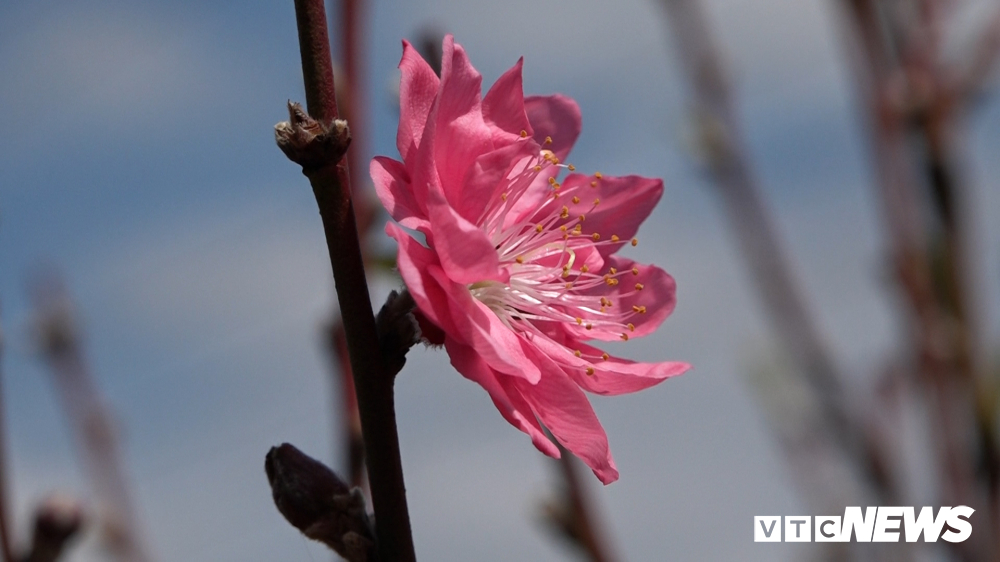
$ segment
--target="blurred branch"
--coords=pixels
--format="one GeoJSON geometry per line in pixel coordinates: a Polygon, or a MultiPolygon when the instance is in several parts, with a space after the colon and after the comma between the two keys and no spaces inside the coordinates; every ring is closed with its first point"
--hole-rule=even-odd
{"type": "MultiPolygon", "coordinates": [[[[339,151],[331,149],[319,161],[301,161],[285,150],[293,160],[303,165],[303,173],[309,178],[321,215],[346,335],[360,416],[373,505],[378,525],[378,552],[383,560],[407,562],[415,560],[400,454],[393,393],[394,375],[384,365],[367,285],[354,208],[348,166],[342,157],[350,141],[348,134],[340,137],[339,151]]],[[[283,139],[294,142],[296,132],[315,127],[319,129],[320,135],[314,138],[303,138],[300,148],[305,151],[329,134],[340,136],[339,131],[347,132],[346,122],[339,120],[324,4],[322,0],[294,0],[309,117],[299,123],[279,124],[276,128],[280,147],[283,139]]]]}
{"type": "Polygon", "coordinates": [[[120,448],[112,419],[93,381],[83,355],[71,303],[60,281],[52,276],[36,282],[31,291],[35,303],[38,343],[44,359],[49,367],[62,405],[74,434],[79,454],[101,508],[101,520],[108,548],[114,558],[123,562],[143,562],[149,560],[147,550],[141,539],[120,453],[120,448]]]}
{"type": "MultiPolygon", "coordinates": [[[[772,326],[807,384],[816,410],[809,412],[814,435],[828,441],[850,459],[865,460],[857,466],[872,466],[867,457],[878,450],[865,445],[866,437],[847,408],[841,378],[802,295],[769,216],[750,166],[729,86],[719,54],[702,8],[697,0],[662,0],[671,30],[675,53],[689,82],[699,127],[701,146],[707,159],[708,171],[716,186],[733,233],[772,326]]],[[[883,474],[861,469],[857,475],[877,494],[885,494],[890,487],[883,474]]]]}
{"type": "Polygon", "coordinates": [[[612,562],[616,560],[606,542],[604,534],[600,532],[593,505],[587,496],[584,483],[579,477],[577,466],[578,462],[573,455],[560,445],[561,457],[555,461],[559,465],[562,484],[559,495],[545,504],[545,518],[560,534],[587,556],[591,562],[612,562]]]}
{"type": "Polygon", "coordinates": [[[960,76],[958,84],[958,93],[961,98],[966,99],[973,98],[985,89],[995,75],[1000,55],[1000,7],[995,7],[995,12],[973,46],[970,55],[970,63],[960,76]]]}
{"type": "Polygon", "coordinates": [[[3,562],[14,562],[13,549],[11,543],[11,536],[12,526],[9,517],[7,487],[7,461],[5,396],[3,390],[3,378],[2,367],[4,355],[4,331],[0,323],[0,554],[3,562]]]}
{"type": "Polygon", "coordinates": [[[77,533],[83,525],[83,513],[79,503],[71,498],[63,496],[52,496],[44,501],[36,510],[32,544],[30,552],[23,558],[21,562],[54,562],[59,559],[66,545],[77,533]]]}

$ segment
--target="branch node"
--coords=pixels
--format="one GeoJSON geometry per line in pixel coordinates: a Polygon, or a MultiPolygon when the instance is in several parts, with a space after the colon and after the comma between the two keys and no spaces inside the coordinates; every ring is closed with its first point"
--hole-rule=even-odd
{"type": "Polygon", "coordinates": [[[289,121],[281,122],[275,125],[275,139],[278,146],[290,160],[301,165],[307,177],[313,171],[338,164],[344,156],[351,142],[351,134],[346,120],[334,119],[329,123],[318,121],[309,116],[299,103],[288,101],[289,121]]]}

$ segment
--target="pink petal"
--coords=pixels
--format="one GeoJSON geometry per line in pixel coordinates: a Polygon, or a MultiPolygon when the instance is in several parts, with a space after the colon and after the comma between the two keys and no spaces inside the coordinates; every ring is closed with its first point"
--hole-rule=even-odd
{"type": "Polygon", "coordinates": [[[520,132],[524,131],[530,136],[533,131],[526,113],[523,93],[522,78],[523,57],[516,64],[497,80],[483,99],[483,115],[486,123],[493,128],[492,135],[494,145],[499,147],[517,141],[521,139],[520,132]]]}
{"type": "Polygon", "coordinates": [[[525,109],[530,123],[533,130],[534,139],[544,148],[551,150],[561,160],[565,159],[580,134],[582,127],[582,119],[579,107],[573,99],[566,96],[557,94],[549,96],[532,96],[525,98],[525,109]],[[552,138],[552,144],[544,144],[547,137],[552,138]]]}
{"type": "Polygon", "coordinates": [[[403,40],[403,55],[399,65],[401,71],[400,94],[400,119],[397,134],[397,147],[404,162],[409,162],[412,154],[422,138],[427,119],[436,98],[439,86],[439,79],[433,70],[410,43],[403,40]]]}
{"type": "Polygon", "coordinates": [[[518,140],[519,142],[502,147],[479,157],[469,169],[465,178],[462,196],[455,206],[461,215],[471,221],[480,224],[489,203],[498,199],[497,189],[519,161],[537,154],[539,148],[534,142],[518,140]]]}
{"type": "Polygon", "coordinates": [[[603,351],[570,338],[555,336],[556,341],[545,337],[537,336],[531,340],[540,350],[551,358],[558,364],[565,366],[564,370],[576,383],[589,392],[602,395],[619,395],[640,391],[658,384],[667,378],[682,374],[690,368],[689,364],[681,362],[642,363],[610,356],[605,360],[601,358],[603,351]],[[573,351],[581,351],[581,357],[577,357],[573,351]],[[593,374],[587,375],[588,368],[593,369],[593,374]]]}
{"type": "Polygon", "coordinates": [[[447,272],[450,279],[459,283],[467,284],[490,280],[506,282],[508,278],[505,270],[500,269],[498,255],[496,249],[483,230],[457,213],[438,191],[432,190],[428,195],[428,212],[433,235],[429,242],[440,258],[443,269],[447,272]]]}
{"type": "Polygon", "coordinates": [[[557,441],[583,461],[605,485],[618,480],[618,473],[611,454],[606,434],[584,393],[562,369],[539,351],[536,355],[544,374],[538,383],[533,385],[522,379],[508,377],[499,379],[510,394],[512,389],[518,390],[544,425],[550,430],[557,441]]]}
{"type": "Polygon", "coordinates": [[[421,312],[430,320],[444,331],[450,333],[456,332],[456,328],[451,318],[450,301],[445,291],[437,280],[428,273],[432,266],[436,267],[438,263],[436,255],[429,249],[424,247],[399,226],[390,222],[385,227],[386,233],[398,242],[397,267],[403,280],[421,312]]]}
{"type": "Polygon", "coordinates": [[[475,350],[449,337],[444,343],[453,365],[462,375],[483,387],[489,394],[500,413],[510,424],[530,436],[533,443],[539,451],[554,458],[560,458],[561,452],[546,436],[530,408],[519,393],[509,394],[497,380],[505,375],[497,375],[480,357],[475,350]]]}
{"type": "Polygon", "coordinates": [[[429,266],[427,272],[447,294],[450,313],[452,330],[445,330],[450,337],[475,349],[480,356],[494,370],[524,379],[531,383],[537,382],[542,373],[527,354],[524,340],[501,322],[499,318],[485,305],[473,297],[465,285],[456,283],[448,279],[444,271],[437,267],[429,266]]]}
{"type": "Polygon", "coordinates": [[[423,229],[427,227],[426,208],[422,208],[415,199],[409,176],[404,164],[393,159],[379,156],[372,160],[370,166],[370,173],[377,194],[392,218],[407,228],[415,229],[423,229]]]}
{"type": "Polygon", "coordinates": [[[493,149],[491,130],[483,120],[481,100],[481,76],[471,64],[461,46],[454,43],[453,37],[449,35],[444,40],[441,82],[438,99],[433,111],[433,130],[425,130],[423,143],[431,134],[433,141],[433,159],[436,165],[441,187],[447,199],[453,203],[460,199],[466,172],[478,156],[493,149]]]}
{"type": "MultiPolygon", "coordinates": [[[[570,214],[574,217],[584,213],[586,218],[582,225],[582,232],[586,235],[598,233],[602,241],[607,241],[615,234],[622,240],[618,243],[600,246],[601,253],[606,256],[616,251],[635,236],[641,224],[650,214],[664,192],[662,180],[636,176],[614,177],[604,176],[600,179],[580,174],[569,174],[562,183],[562,193],[579,195],[580,204],[570,205],[570,214]],[[599,200],[597,207],[593,208],[594,199],[599,200]],[[596,186],[591,187],[591,182],[596,182],[596,186]]],[[[565,197],[558,202],[564,204],[565,197]]]]}
{"type": "MultiPolygon", "coordinates": [[[[607,324],[608,315],[596,311],[592,313],[577,309],[572,312],[584,320],[580,326],[574,323],[565,325],[565,330],[579,340],[619,341],[623,333],[627,333],[629,338],[645,336],[653,332],[674,310],[676,303],[676,281],[663,270],[655,266],[641,264],[620,256],[614,255],[607,258],[606,266],[624,274],[617,277],[619,283],[613,286],[602,283],[589,290],[578,290],[578,294],[589,295],[598,303],[603,296],[613,303],[607,312],[631,314],[624,322],[607,324]],[[644,306],[645,313],[633,313],[644,306]],[[628,329],[624,324],[632,323],[634,329],[628,329]],[[592,324],[592,329],[586,330],[587,324],[592,324]],[[631,273],[634,267],[638,275],[631,273]],[[636,290],[636,286],[642,286],[641,290],[636,290]]],[[[610,270],[605,268],[599,274],[610,270]]]]}

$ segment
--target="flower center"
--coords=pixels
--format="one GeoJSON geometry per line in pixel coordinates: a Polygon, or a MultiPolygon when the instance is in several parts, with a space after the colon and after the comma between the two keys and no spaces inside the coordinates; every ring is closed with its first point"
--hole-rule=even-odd
{"type": "Polygon", "coordinates": [[[599,172],[588,178],[577,176],[564,187],[557,179],[560,170],[576,171],[574,166],[561,163],[552,151],[543,149],[535,156],[516,163],[503,182],[497,187],[478,224],[485,230],[497,251],[501,264],[509,273],[509,282],[483,281],[468,285],[471,294],[496,314],[506,326],[519,333],[540,333],[540,322],[572,323],[589,330],[596,328],[619,331],[623,340],[635,329],[629,318],[646,312],[644,305],[622,310],[615,303],[644,289],[641,283],[635,283],[631,289],[618,286],[625,275],[639,276],[638,267],[619,272],[613,267],[607,267],[599,247],[623,243],[617,235],[604,236],[596,231],[584,232],[585,217],[599,207],[598,187],[603,177],[599,172]],[[546,177],[547,186],[543,188],[536,179],[546,177]]]}

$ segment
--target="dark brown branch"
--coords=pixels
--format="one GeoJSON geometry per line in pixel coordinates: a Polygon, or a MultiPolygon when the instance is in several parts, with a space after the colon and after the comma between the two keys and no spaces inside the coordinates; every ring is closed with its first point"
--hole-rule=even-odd
{"type": "MultiPolygon", "coordinates": [[[[383,362],[365,274],[350,186],[347,163],[334,155],[322,165],[302,167],[310,181],[321,213],[349,349],[364,440],[369,479],[377,525],[378,548],[381,560],[390,562],[415,560],[400,456],[393,395],[394,374],[387,371],[383,362]]],[[[295,4],[308,110],[311,117],[325,127],[332,126],[338,116],[324,4],[322,0],[296,0],[295,4]]]]}

